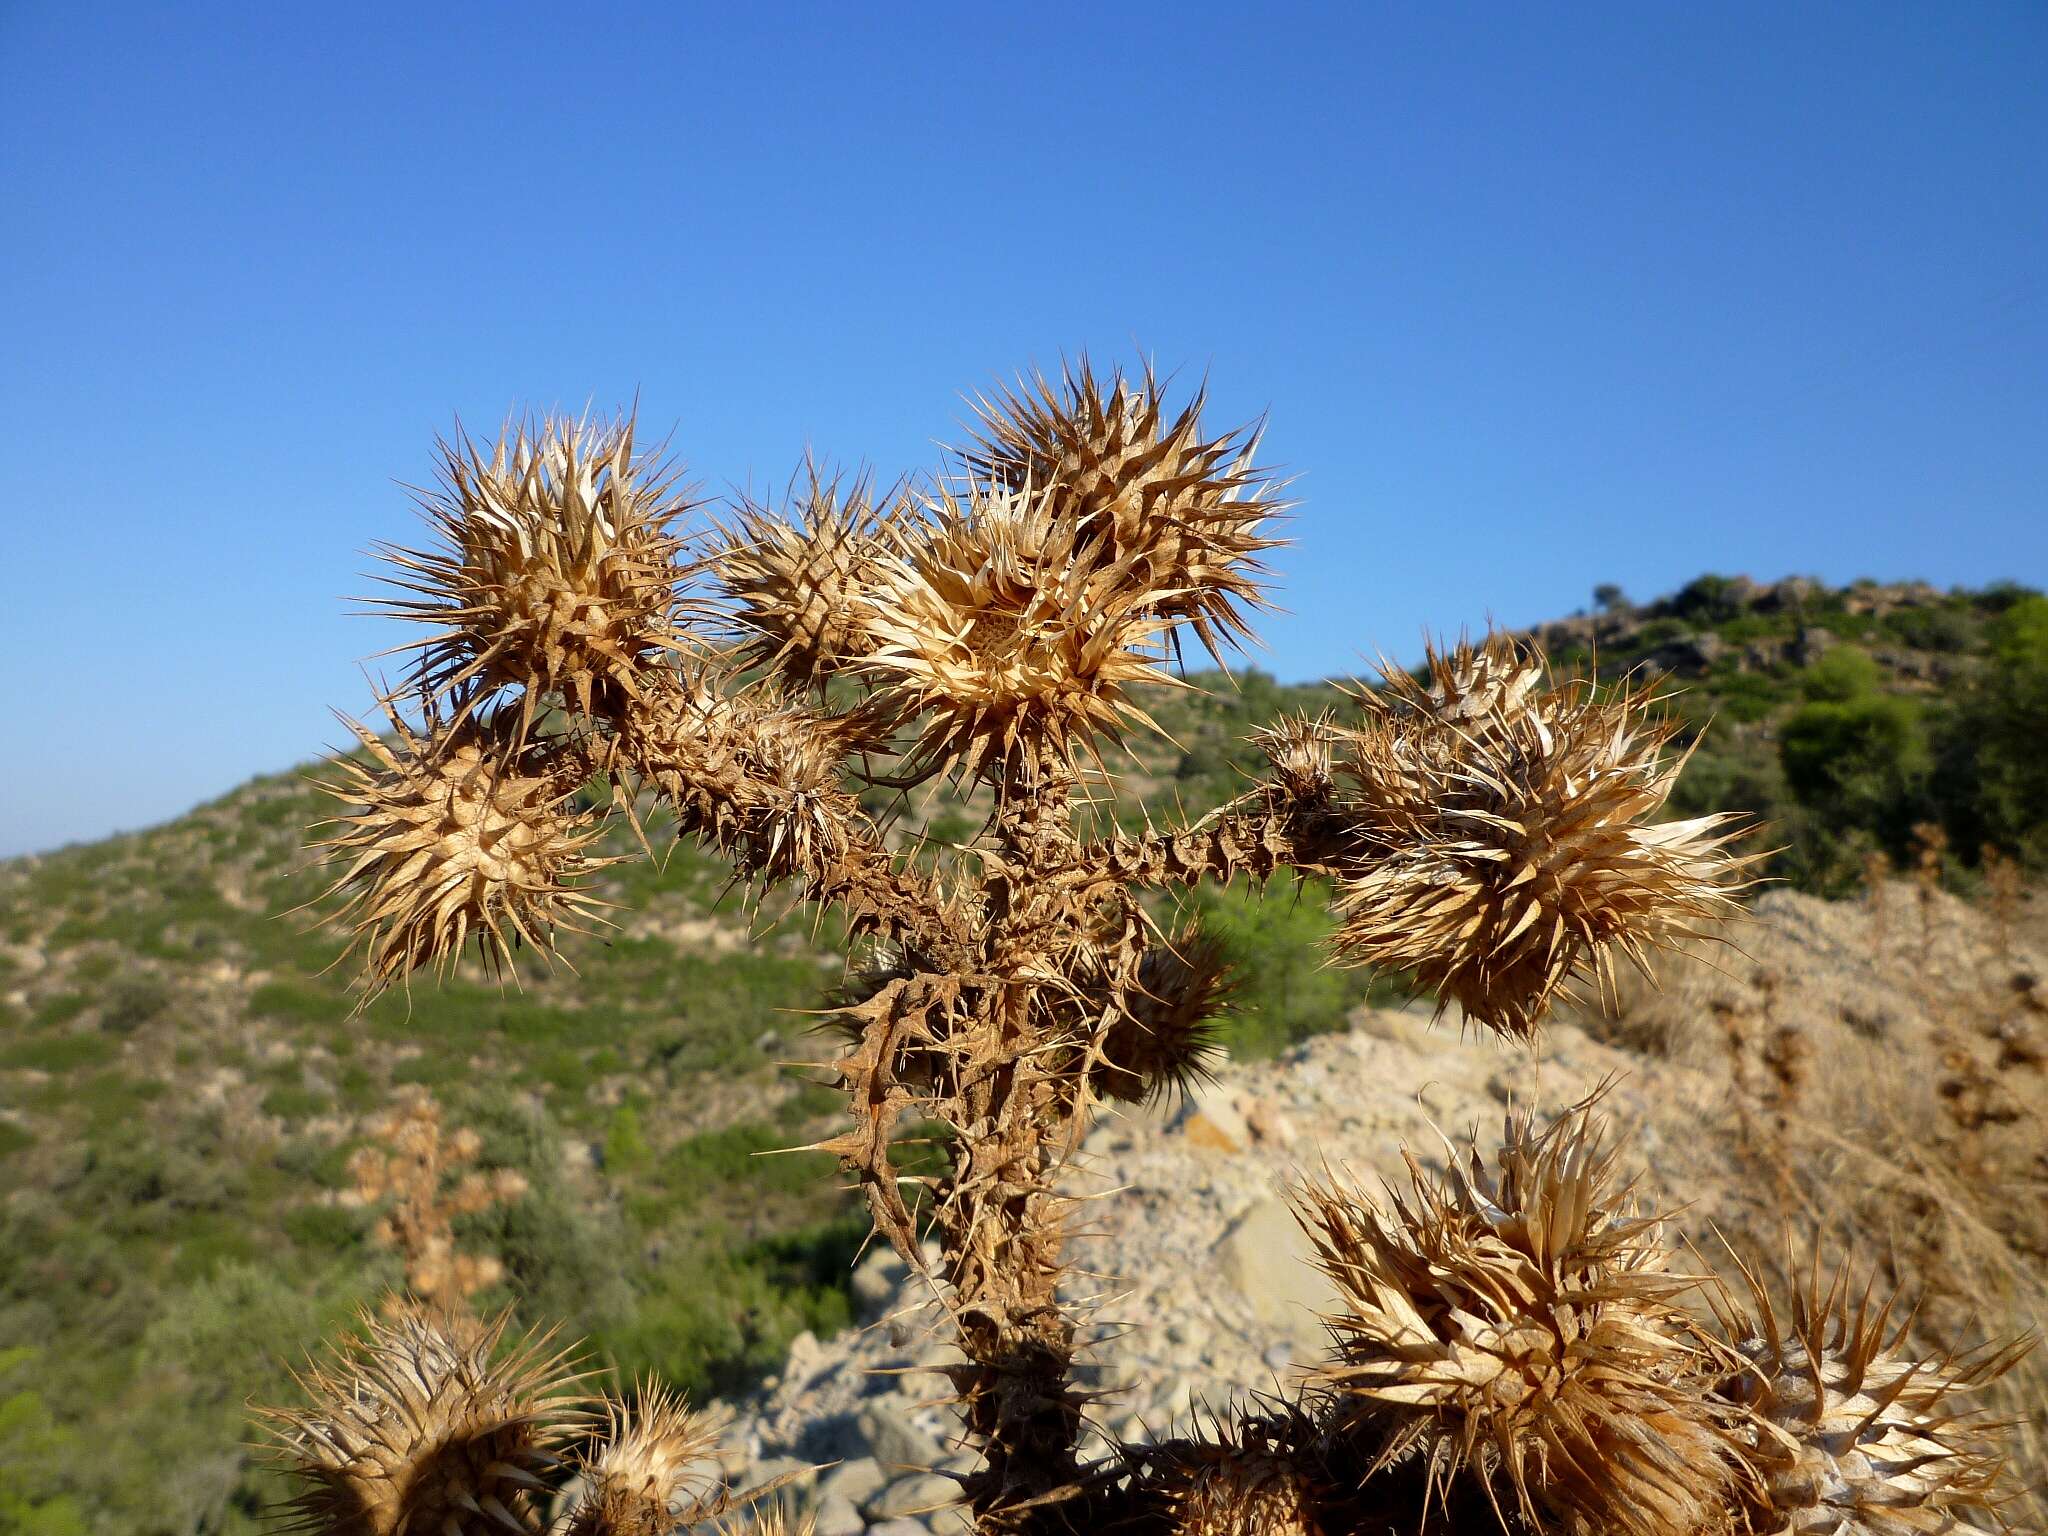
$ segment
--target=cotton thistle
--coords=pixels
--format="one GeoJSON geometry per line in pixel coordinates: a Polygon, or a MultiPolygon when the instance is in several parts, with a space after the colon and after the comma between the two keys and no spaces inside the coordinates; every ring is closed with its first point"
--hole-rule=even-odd
{"type": "Polygon", "coordinates": [[[579,1459],[585,1489],[569,1520],[565,1536],[661,1536],[697,1521],[708,1511],[723,1504],[720,1470],[714,1458],[723,1424],[713,1416],[692,1411],[679,1396],[650,1382],[641,1385],[632,1403],[607,1402],[607,1430],[579,1459]]]}
{"type": "Polygon", "coordinates": [[[517,1199],[527,1191],[526,1180],[516,1169],[498,1168],[487,1172],[469,1167],[481,1153],[481,1137],[466,1127],[444,1135],[440,1107],[423,1088],[403,1090],[397,1105],[365,1127],[373,1144],[358,1148],[347,1164],[355,1198],[365,1204],[387,1206],[372,1230],[373,1240],[397,1250],[405,1266],[408,1287],[416,1296],[458,1307],[503,1277],[503,1266],[494,1255],[461,1253],[455,1246],[453,1219],[517,1199]]]}
{"type": "Polygon", "coordinates": [[[2001,1427],[1967,1406],[1967,1394],[1996,1380],[2026,1353],[2026,1343],[1931,1352],[1912,1343],[1914,1317],[1901,1311],[1896,1292],[1874,1307],[1875,1272],[1858,1292],[1844,1267],[1823,1287],[1818,1253],[1806,1276],[1791,1287],[1791,1315],[1781,1319],[1754,1270],[1742,1266],[1750,1305],[1716,1298],[1724,1330],[1739,1354],[1740,1366],[1723,1389],[1752,1414],[1752,1442],[1747,1452],[1761,1482],[1755,1528],[1788,1536],[1919,1536],[1972,1529],[1974,1516],[1995,1519],[2010,1490],[2005,1484],[2001,1427]]]}
{"type": "Polygon", "coordinates": [[[1136,382],[1116,372],[1100,380],[1085,359],[1054,384],[1038,374],[980,404],[983,436],[959,455],[972,480],[1015,488],[1040,487],[1056,500],[1058,514],[1111,565],[1129,565],[1149,590],[1152,610],[1176,622],[1186,621],[1216,660],[1250,635],[1247,609],[1262,606],[1265,569],[1257,557],[1282,543],[1266,531],[1285,506],[1251,464],[1258,434],[1250,430],[1205,438],[1200,421],[1206,393],[1199,388],[1177,416],[1163,412],[1159,383],[1148,368],[1136,382]]]}
{"type": "Polygon", "coordinates": [[[458,710],[505,687],[520,690],[522,735],[543,697],[555,694],[587,717],[607,695],[636,699],[650,659],[676,647],[682,541],[671,526],[689,507],[672,469],[635,450],[633,423],[549,417],[537,423],[511,424],[487,452],[468,440],[440,444],[442,486],[425,499],[424,512],[444,547],[422,552],[385,544],[379,551],[396,570],[387,580],[411,596],[372,600],[381,611],[437,630],[420,648],[414,677],[432,699],[458,699],[458,710]]]}
{"type": "Polygon", "coordinates": [[[264,1412],[276,1457],[299,1489],[283,1511],[286,1528],[316,1536],[481,1536],[484,1532],[538,1535],[544,1525],[533,1498],[558,1460],[557,1448],[583,1427],[587,1400],[564,1355],[550,1349],[548,1338],[529,1335],[502,1350],[506,1318],[485,1325],[469,1317],[409,1305],[390,1318],[364,1318],[365,1337],[344,1342],[300,1381],[311,1407],[264,1412]]]}
{"type": "Polygon", "coordinates": [[[1088,1078],[1096,1091],[1109,1099],[1135,1103],[1184,1092],[1206,1076],[1219,1047],[1217,1021],[1229,1006],[1237,986],[1220,942],[1191,924],[1145,950],[1130,981],[1116,989],[1109,1000],[1085,989],[1082,998],[1097,1019],[1108,1017],[1088,1078]]]}
{"type": "MultiPolygon", "coordinates": [[[[1154,377],[1100,379],[1085,366],[987,405],[982,432],[915,508],[815,478],[797,522],[745,507],[711,558],[724,601],[702,612],[678,591],[691,570],[668,525],[682,501],[616,428],[519,428],[494,452],[451,455],[438,520],[453,553],[394,556],[410,595],[391,610],[430,625],[414,680],[435,707],[424,739],[403,728],[340,788],[358,808],[332,838],[371,989],[426,965],[445,967],[471,930],[501,966],[514,938],[541,946],[580,909],[596,823],[568,803],[577,784],[608,781],[615,804],[664,803],[675,831],[728,859],[750,902],[778,883],[889,956],[833,1020],[851,1125],[819,1143],[861,1187],[878,1232],[919,1269],[927,1231],[943,1248],[936,1281],[964,1360],[949,1369],[977,1467],[962,1492],[990,1535],[1085,1526],[1124,1495],[1079,1456],[1089,1397],[1072,1379],[1081,1318],[1062,1287],[1073,1198],[1061,1181],[1094,1102],[1167,1090],[1193,1073],[1224,984],[1213,951],[1148,928],[1144,894],[1291,870],[1334,879],[1344,896],[1341,959],[1402,968],[1472,1017],[1522,1035],[1569,986],[1731,907],[1742,867],[1716,820],[1652,827],[1676,771],[1638,696],[1556,688],[1501,643],[1435,658],[1429,683],[1393,679],[1354,725],[1323,717],[1283,722],[1258,739],[1269,766],[1242,795],[1197,822],[1084,838],[1077,789],[1105,743],[1152,726],[1140,689],[1165,682],[1184,629],[1217,653],[1239,640],[1262,595],[1276,488],[1251,466],[1252,433],[1208,434],[1200,399],[1168,412],[1154,377]],[[883,832],[858,795],[939,775],[993,791],[985,824],[944,881],[883,832]],[[913,1179],[892,1160],[896,1136],[930,1121],[950,1127],[939,1174],[913,1179]],[[561,735],[538,729],[558,702],[572,718],[561,735]]],[[[1329,1242],[1362,1279],[1336,1400],[1391,1415],[1437,1468],[1505,1476],[1530,1506],[1634,1533],[1652,1506],[1679,1515],[1720,1498],[1719,1417],[1741,1409],[1690,1388],[1703,1347],[1668,1314],[1670,1275],[1587,1216],[1603,1290],[1494,1224],[1538,1198],[1481,1191],[1476,1170],[1414,1199],[1409,1226],[1331,1216],[1329,1242]],[[1405,1326],[1443,1327],[1417,1361],[1368,1348],[1374,1319],[1405,1326]],[[1453,1315],[1409,1249],[1436,1243],[1462,1310],[1453,1315]],[[1603,1502],[1574,1457],[1614,1474],[1603,1502]],[[1490,1287],[1501,1273],[1532,1289],[1518,1299],[1490,1287]]]]}
{"type": "Polygon", "coordinates": [[[1511,1037],[1529,1037],[1553,1001],[1587,980],[1609,987],[1616,954],[1646,971],[1649,950],[1700,934],[1705,924],[1732,914],[1747,859],[1729,851],[1738,818],[1720,815],[1657,823],[1685,760],[1664,751],[1676,726],[1647,719],[1645,692],[1626,688],[1605,698],[1586,685],[1545,686],[1541,660],[1517,655],[1510,640],[1496,634],[1481,647],[1429,653],[1429,684],[1389,669],[1385,692],[1359,694],[1366,720],[1343,734],[1336,765],[1356,832],[1355,864],[1341,879],[1339,958],[1406,974],[1468,1017],[1511,1037]]]}
{"type": "Polygon", "coordinates": [[[1361,1429],[1383,1426],[1382,1467],[1421,1454],[1440,1498],[1464,1473],[1503,1483],[1519,1515],[1533,1523],[1552,1520],[1575,1532],[1660,1536],[1711,1530],[1740,1482],[1735,1412],[1711,1396],[1716,1356],[1675,1301],[1698,1282],[1667,1267],[1657,1219],[1635,1209],[1589,1099],[1537,1133],[1527,1116],[1511,1114],[1493,1173],[1472,1148],[1435,1177],[1410,1158],[1411,1188],[1374,1207],[1330,1183],[1308,1184],[1297,1196],[1297,1211],[1343,1304],[1329,1319],[1335,1359],[1321,1374],[1339,1398],[1355,1404],[1361,1429]]]}
{"type": "Polygon", "coordinates": [[[910,753],[913,774],[957,773],[969,778],[1031,770],[1040,751],[1070,766],[1133,724],[1154,725],[1131,695],[1136,684],[1174,682],[1158,665],[1157,645],[1170,622],[1151,610],[1142,575],[1129,562],[1111,563],[1081,541],[1079,527],[1045,496],[1028,488],[978,493],[964,501],[941,493],[926,521],[894,530],[892,555],[879,569],[867,621],[873,644],[861,667],[881,698],[903,718],[924,717],[923,733],[910,753]]]}
{"type": "Polygon", "coordinates": [[[840,673],[870,650],[872,643],[863,620],[884,551],[882,532],[896,514],[896,492],[885,493],[878,501],[868,478],[826,478],[814,463],[807,463],[799,520],[786,521],[765,508],[745,503],[710,560],[713,574],[734,603],[736,626],[748,657],[798,686],[811,688],[840,673]]]}
{"type": "Polygon", "coordinates": [[[505,731],[473,717],[449,728],[429,719],[426,733],[415,733],[393,706],[386,706],[396,745],[387,744],[359,722],[347,721],[371,763],[339,758],[341,778],[318,786],[351,809],[326,825],[337,829],[316,845],[344,869],[329,893],[350,892],[337,918],[350,924],[362,956],[362,1002],[425,966],[446,973],[472,934],[489,971],[508,969],[515,944],[552,955],[556,929],[578,930],[602,905],[580,882],[604,862],[587,852],[601,831],[593,816],[570,806],[581,776],[540,744],[521,745],[505,731]]]}
{"type": "Polygon", "coordinates": [[[1233,1419],[1213,1418],[1207,1432],[1131,1451],[1137,1503],[1156,1509],[1171,1536],[1333,1536],[1341,1527],[1327,1525],[1321,1515],[1331,1490],[1323,1486],[1309,1443],[1317,1429],[1300,1405],[1259,1402],[1233,1419]]]}

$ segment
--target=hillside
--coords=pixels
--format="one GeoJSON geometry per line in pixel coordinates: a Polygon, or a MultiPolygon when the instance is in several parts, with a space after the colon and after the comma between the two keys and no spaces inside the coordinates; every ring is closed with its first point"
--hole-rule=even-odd
{"type": "MultiPolygon", "coordinates": [[[[524,1174],[525,1197],[466,1219],[465,1239],[505,1260],[500,1300],[582,1335],[623,1372],[651,1371],[699,1393],[737,1391],[776,1366],[797,1334],[829,1335],[854,1315],[845,1278],[866,1226],[818,1155],[755,1156],[816,1139],[840,1101],[781,1065],[816,1054],[803,1017],[843,975],[835,927],[800,911],[757,933],[718,900],[725,873],[689,848],[611,866],[600,880],[618,928],[564,946],[572,970],[529,971],[509,994],[469,973],[352,1015],[333,936],[307,927],[322,884],[300,845],[329,804],[297,774],[257,780],[163,828],[0,865],[0,1512],[0,1531],[174,1533],[252,1530],[265,1487],[244,1452],[243,1402],[287,1392],[281,1364],[397,1277],[343,1171],[369,1117],[405,1085],[423,1085],[483,1138],[482,1162],[524,1174]]],[[[1718,719],[1680,784],[1685,805],[1753,807],[1780,825],[1779,873],[1818,890],[1846,889],[1872,850],[1906,858],[1916,822],[1950,826],[1949,883],[1970,891],[1979,841],[2038,855],[2041,798],[1959,756],[1955,743],[2031,727],[2029,613],[2047,606],[2015,590],[1943,595],[1924,588],[1759,587],[1707,578],[1666,602],[1561,622],[1540,632],[1560,664],[1614,672],[1641,662],[1669,674],[1688,722],[1718,719]],[[1792,745],[1815,738],[1857,775],[1820,774],[1792,745]]],[[[1315,968],[1310,948],[1328,918],[1290,892],[1273,901],[1205,893],[1205,913],[1247,975],[1231,1046],[1252,1057],[1338,1025],[1369,993],[1357,975],[1315,968]]],[[[1285,687],[1250,671],[1228,692],[1170,692],[1148,703],[1172,741],[1145,743],[1121,782],[1122,809],[1201,808],[1232,794],[1251,765],[1240,736],[1283,710],[1345,707],[1332,687],[1285,687]]],[[[973,835],[974,810],[941,802],[905,811],[900,835],[944,846],[973,835]]],[[[617,826],[611,852],[638,846],[617,826]]]]}

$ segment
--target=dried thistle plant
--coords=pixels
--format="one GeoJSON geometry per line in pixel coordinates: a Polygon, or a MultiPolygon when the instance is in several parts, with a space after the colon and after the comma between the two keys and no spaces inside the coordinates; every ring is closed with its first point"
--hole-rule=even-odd
{"type": "MultiPolygon", "coordinates": [[[[1282,720],[1255,737],[1268,768],[1230,803],[1191,823],[1099,832],[1085,793],[1118,739],[1153,728],[1141,690],[1170,682],[1184,630],[1218,657],[1250,631],[1284,502],[1252,457],[1257,431],[1208,432],[1200,390],[1176,411],[1152,374],[1099,376],[1086,364],[981,401],[980,437],[922,490],[887,493],[806,470],[787,516],[745,504],[696,552],[670,526],[684,507],[669,469],[633,452],[631,424],[513,426],[492,450],[444,451],[444,491],[428,504],[441,549],[393,552],[401,616],[433,626],[412,672],[412,705],[427,723],[340,780],[339,891],[371,992],[452,962],[469,935],[501,966],[516,940],[546,956],[581,911],[597,816],[569,808],[577,787],[600,781],[623,814],[649,794],[673,813],[676,832],[726,857],[746,892],[833,906],[872,955],[825,1026],[851,1122],[822,1144],[860,1185],[877,1231],[922,1272],[921,1227],[939,1237],[937,1283],[963,1362],[947,1368],[979,1467],[963,1488],[981,1530],[1337,1531],[1410,1524],[1458,1489],[1508,1525],[1663,1536],[1732,1528],[1754,1504],[1745,1406],[1716,1391],[1731,1358],[1678,1305],[1693,1278],[1668,1266],[1653,1218],[1635,1213],[1588,1108],[1542,1132],[1518,1119],[1492,1171],[1472,1157],[1381,1210],[1331,1186],[1308,1197],[1323,1260],[1350,1300],[1319,1396],[1156,1455],[1081,1456],[1087,1395],[1071,1371],[1082,1311],[1061,1292],[1072,1199],[1061,1176],[1098,1103],[1168,1092],[1197,1073],[1230,981],[1200,929],[1161,930],[1147,895],[1286,870],[1330,879],[1340,895],[1339,963],[1395,969],[1510,1041],[1530,1039],[1551,1003],[1728,915],[1748,878],[1732,818],[1659,819],[1682,762],[1641,690],[1553,682],[1540,657],[1499,637],[1430,653],[1426,674],[1358,694],[1359,717],[1282,720]],[[861,790],[951,780],[990,810],[971,846],[936,873],[862,809],[861,790]],[[911,1180],[894,1154],[897,1135],[930,1120],[947,1126],[943,1172],[911,1180]]],[[[648,1400],[613,1420],[581,1531],[657,1529],[694,1422],[648,1400]]]]}
{"type": "Polygon", "coordinates": [[[527,1193],[526,1179],[515,1169],[501,1168],[485,1172],[471,1168],[482,1148],[477,1133],[465,1127],[444,1135],[441,1108],[426,1090],[416,1087],[402,1093],[397,1104],[368,1125],[373,1144],[357,1150],[346,1165],[356,1198],[366,1204],[387,1206],[371,1232],[374,1241],[397,1250],[405,1267],[407,1284],[414,1296],[456,1308],[503,1278],[503,1266],[495,1256],[460,1253],[454,1243],[453,1219],[513,1200],[527,1193]]]}

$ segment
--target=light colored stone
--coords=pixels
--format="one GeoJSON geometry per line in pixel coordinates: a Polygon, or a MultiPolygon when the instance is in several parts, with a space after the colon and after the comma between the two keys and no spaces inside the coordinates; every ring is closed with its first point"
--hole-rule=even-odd
{"type": "Polygon", "coordinates": [[[897,1479],[864,1506],[865,1513],[878,1520],[909,1516],[920,1517],[957,1502],[960,1486],[952,1479],[927,1472],[897,1479]]]}
{"type": "Polygon", "coordinates": [[[859,1536],[867,1527],[866,1521],[852,1502],[842,1496],[834,1495],[820,1502],[814,1514],[813,1536],[859,1536]]]}
{"type": "Polygon", "coordinates": [[[1324,1336],[1316,1314],[1331,1309],[1336,1299],[1327,1279],[1314,1267],[1312,1246],[1284,1202],[1269,1198],[1252,1206],[1227,1229],[1215,1251],[1222,1274],[1253,1318],[1291,1339],[1318,1341],[1324,1336]]]}
{"type": "Polygon", "coordinates": [[[821,1504],[839,1498],[857,1507],[873,1497],[888,1483],[890,1476],[873,1456],[867,1456],[846,1461],[821,1473],[817,1488],[817,1497],[821,1504]]]}
{"type": "Polygon", "coordinates": [[[936,1438],[916,1422],[907,1403],[899,1399],[885,1397],[871,1401],[860,1410],[857,1421],[874,1459],[885,1473],[893,1473],[903,1468],[927,1469],[938,1461],[943,1454],[936,1438]]]}

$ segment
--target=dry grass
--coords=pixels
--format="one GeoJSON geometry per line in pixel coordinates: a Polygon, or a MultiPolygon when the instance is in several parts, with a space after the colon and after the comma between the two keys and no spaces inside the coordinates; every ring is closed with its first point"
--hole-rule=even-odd
{"type": "MultiPolygon", "coordinates": [[[[1610,1013],[1587,1026],[1610,1041],[1666,1055],[1719,1081],[1721,1092],[1704,1103],[1663,1105],[1662,1144],[1691,1150],[1687,1163],[1655,1168],[1657,1184],[1691,1202],[1686,1221],[1710,1262],[1729,1272],[1728,1250],[1781,1256],[1766,1274],[1778,1305],[1790,1306],[1790,1273],[1816,1242],[1830,1252],[1854,1251],[1910,1295],[1924,1297],[1913,1332],[1928,1347],[2048,1330],[2048,902],[2006,891],[1982,908],[1963,903],[1923,876],[1878,882],[1863,903],[1833,903],[1773,892],[1732,936],[1740,951],[1708,946],[1664,966],[1661,986],[1627,985],[1610,1013]]],[[[1984,1394],[1993,1409],[2014,1419],[2015,1468],[2029,1492],[2016,1528],[2048,1526],[2048,1351],[2037,1350],[1984,1394]]]]}

